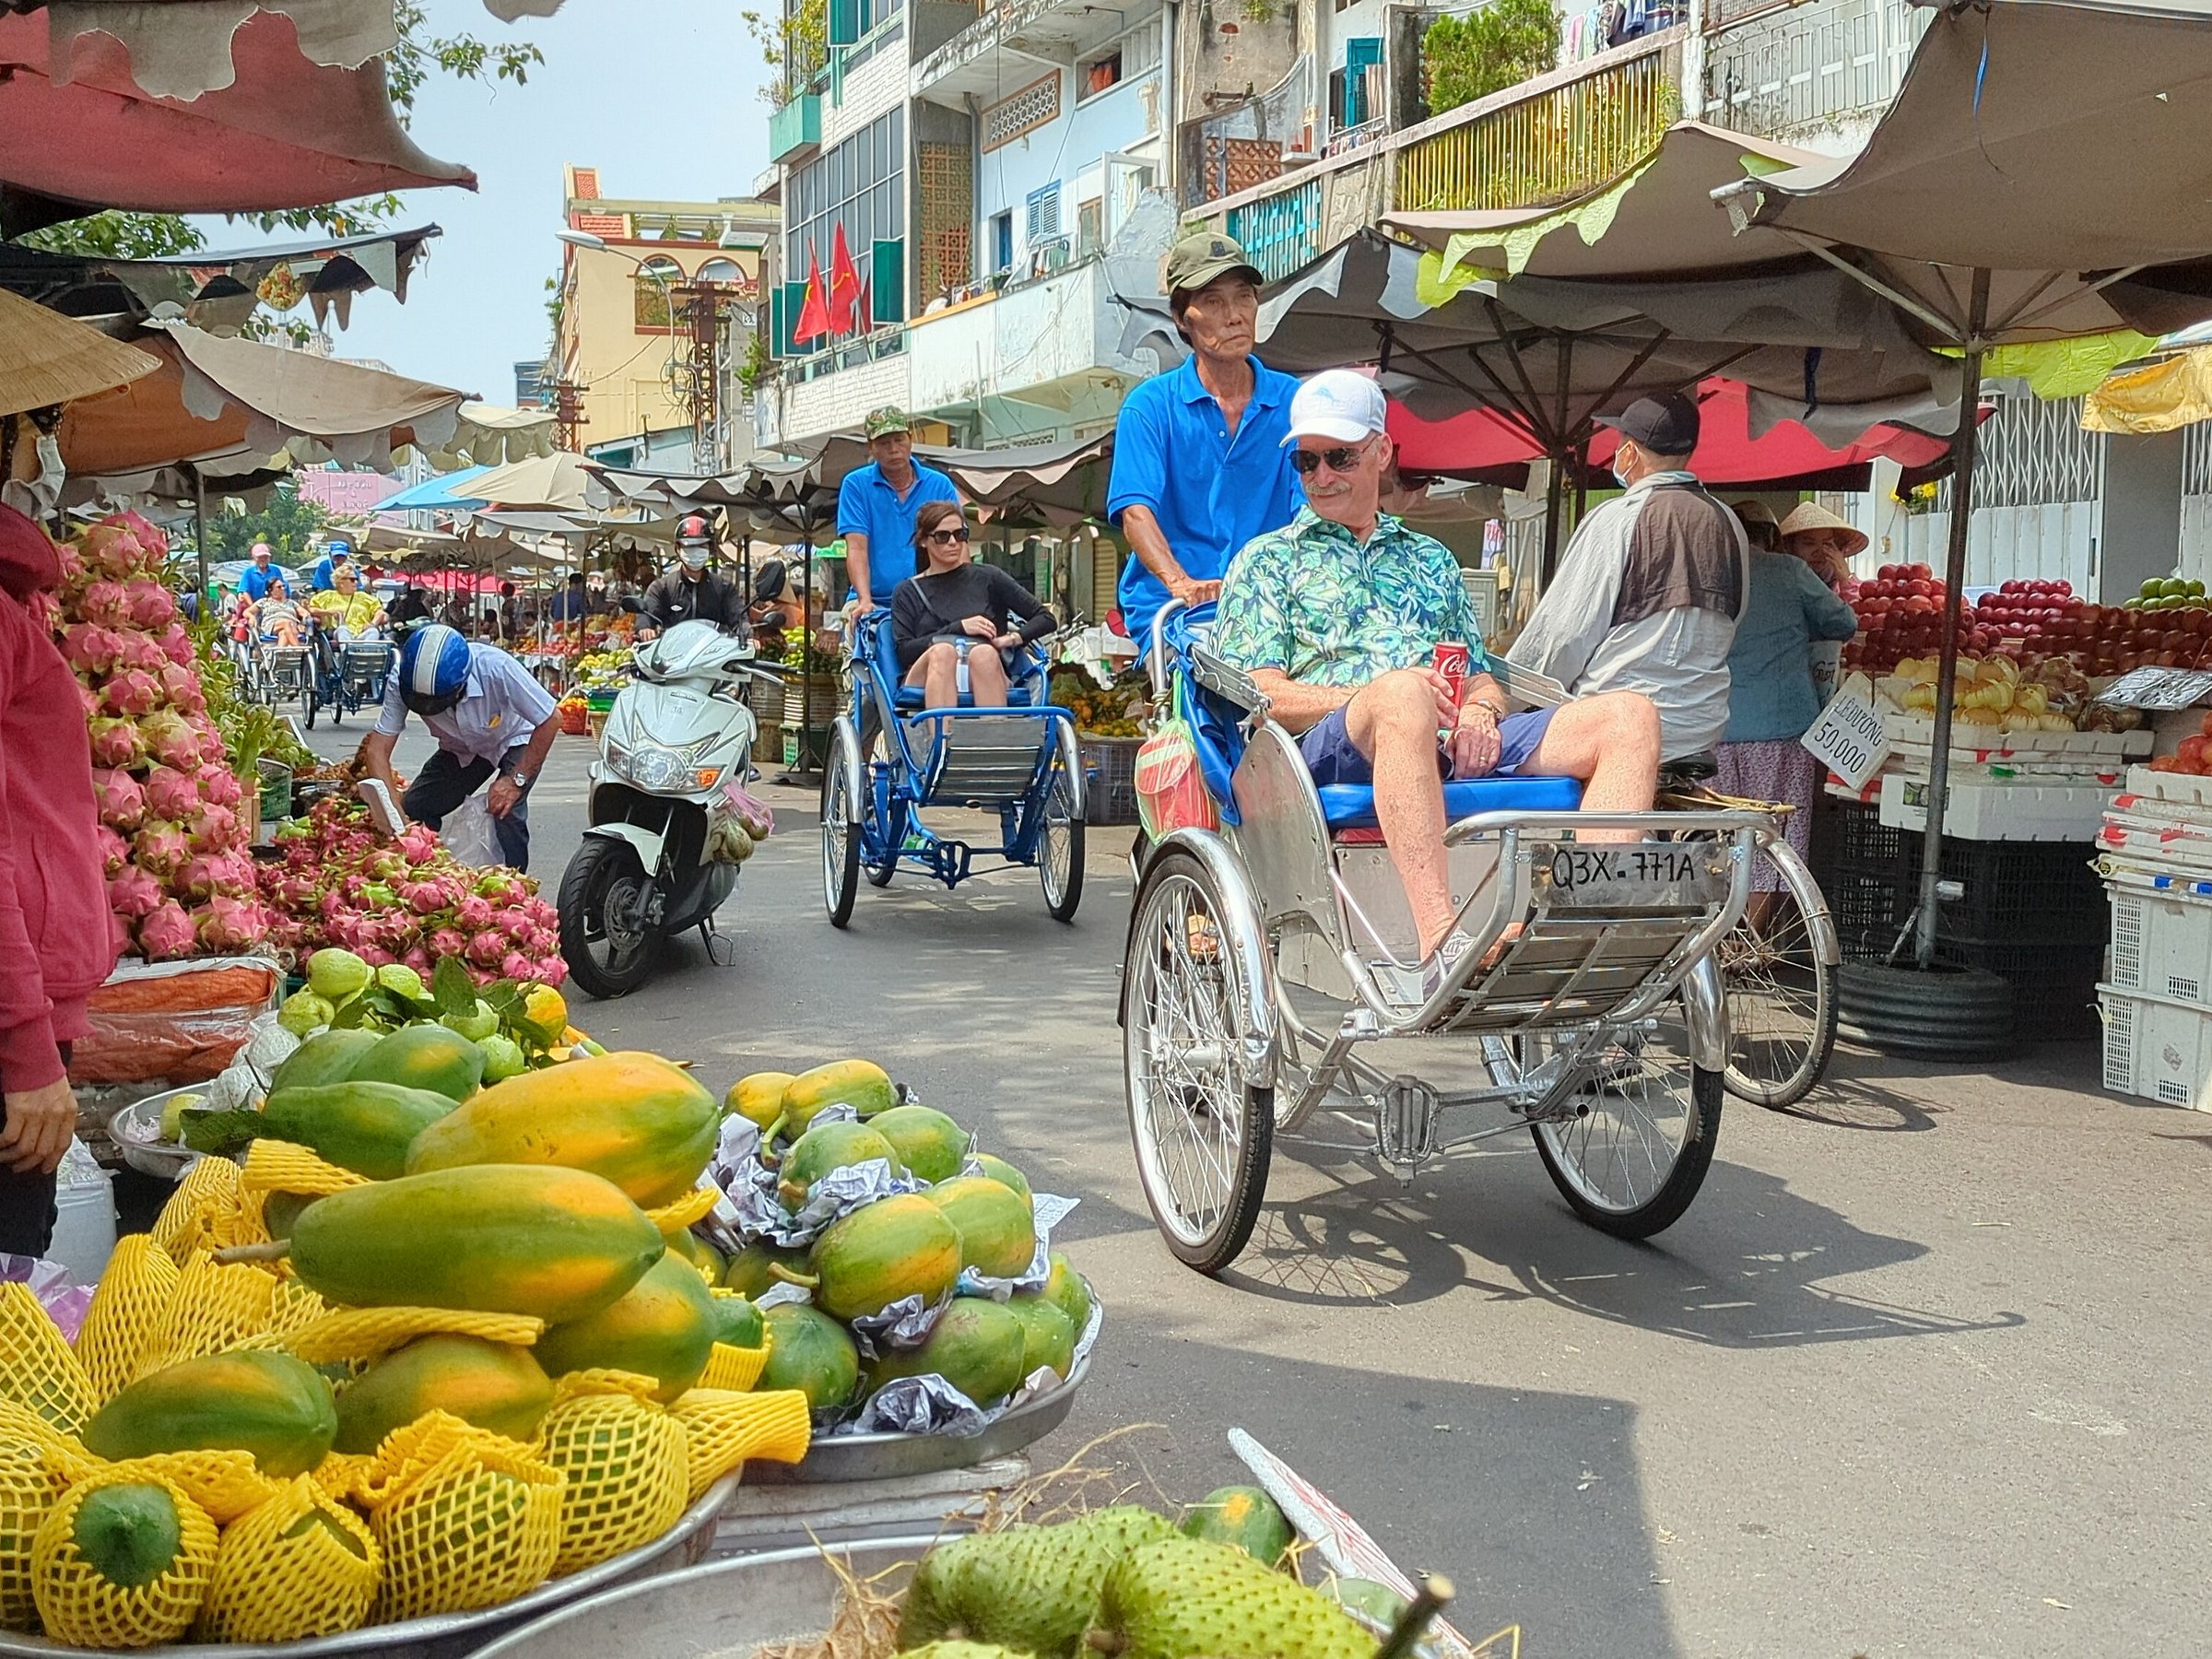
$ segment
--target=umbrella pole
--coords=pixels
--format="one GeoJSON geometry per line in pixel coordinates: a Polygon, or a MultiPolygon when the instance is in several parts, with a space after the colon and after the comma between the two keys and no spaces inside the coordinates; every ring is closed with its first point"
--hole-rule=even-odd
{"type": "Polygon", "coordinates": [[[204,607],[212,605],[208,594],[208,529],[205,479],[197,466],[191,468],[195,492],[194,524],[197,556],[197,582],[199,602],[204,607]]]}
{"type": "Polygon", "coordinates": [[[1917,909],[1915,951],[1918,967],[1924,971],[1934,965],[1939,918],[1939,888],[1959,651],[1959,640],[1978,445],[1977,414],[1990,280],[1986,268],[1973,274],[1969,332],[1961,364],[1960,425],[1955,452],[1953,508],[1948,529],[1945,605],[1927,802],[1927,828],[1924,834],[1917,909]]]}
{"type": "Polygon", "coordinates": [[[1554,575],[1559,556],[1563,502],[1562,458],[1556,452],[1547,462],[1547,501],[1543,545],[1540,592],[1547,591],[1554,575]]]}

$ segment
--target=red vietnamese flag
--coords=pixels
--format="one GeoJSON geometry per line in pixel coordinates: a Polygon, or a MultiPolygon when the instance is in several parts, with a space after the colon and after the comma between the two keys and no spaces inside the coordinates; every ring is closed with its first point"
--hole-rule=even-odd
{"type": "Polygon", "coordinates": [[[870,287],[865,284],[860,288],[857,303],[857,327],[859,332],[867,333],[873,330],[872,292],[870,287]]]}
{"type": "Polygon", "coordinates": [[[809,274],[801,312],[793,330],[794,342],[804,342],[830,333],[830,324],[818,254],[810,248],[809,274]]]}
{"type": "Polygon", "coordinates": [[[832,333],[842,334],[852,332],[855,325],[855,303],[860,294],[859,276],[849,250],[843,225],[841,221],[834,229],[831,269],[828,304],[828,323],[832,333]]]}

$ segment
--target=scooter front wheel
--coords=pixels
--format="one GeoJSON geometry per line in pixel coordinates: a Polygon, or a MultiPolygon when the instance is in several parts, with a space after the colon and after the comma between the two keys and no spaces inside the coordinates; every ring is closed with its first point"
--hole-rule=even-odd
{"type": "Polygon", "coordinates": [[[590,996],[601,999],[619,997],[637,988],[650,975],[659,938],[650,917],[653,886],[629,844],[603,836],[587,835],[569,864],[559,888],[558,906],[562,953],[575,983],[590,996]]]}

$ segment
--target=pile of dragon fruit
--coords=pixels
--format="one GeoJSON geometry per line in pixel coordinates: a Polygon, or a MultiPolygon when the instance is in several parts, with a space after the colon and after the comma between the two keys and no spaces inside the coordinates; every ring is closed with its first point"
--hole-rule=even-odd
{"type": "Polygon", "coordinates": [[[285,823],[274,834],[284,857],[260,865],[260,894],[276,916],[269,934],[276,946],[302,959],[327,946],[351,950],[373,966],[402,963],[428,978],[440,958],[463,960],[481,984],[503,979],[559,985],[568,975],[559,941],[557,912],[529,878],[507,868],[475,868],[456,861],[428,828],[415,824],[390,839],[373,827],[360,804],[333,797],[316,804],[305,817],[285,823]]]}
{"type": "Polygon", "coordinates": [[[244,951],[265,936],[271,918],[259,900],[254,863],[248,851],[259,813],[229,767],[219,731],[208,714],[194,647],[163,575],[168,544],[159,530],[134,513],[103,518],[60,548],[65,578],[52,620],[65,658],[76,674],[88,719],[110,900],[135,948],[151,960],[244,951]]]}

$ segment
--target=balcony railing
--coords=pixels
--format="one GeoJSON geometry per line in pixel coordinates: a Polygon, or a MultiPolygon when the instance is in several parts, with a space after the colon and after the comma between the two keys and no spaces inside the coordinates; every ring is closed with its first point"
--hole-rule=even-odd
{"type": "Polygon", "coordinates": [[[1705,119],[1738,131],[1783,139],[1817,138],[1823,128],[1841,128],[1857,117],[1869,117],[1893,100],[1914,47],[1933,17],[1932,10],[1900,0],[1816,0],[1812,3],[1762,13],[1715,33],[1707,45],[1704,72],[1705,119]]]}
{"type": "Polygon", "coordinates": [[[1298,269],[1319,253],[1318,238],[1322,215],[1322,194],[1319,181],[1310,181],[1276,195],[1230,209],[1227,218],[1228,234],[1239,242],[1268,281],[1276,280],[1298,269]]]}
{"type": "Polygon", "coordinates": [[[821,100],[818,95],[804,92],[771,112],[769,127],[771,162],[784,163],[819,147],[821,134],[821,100]]]}

